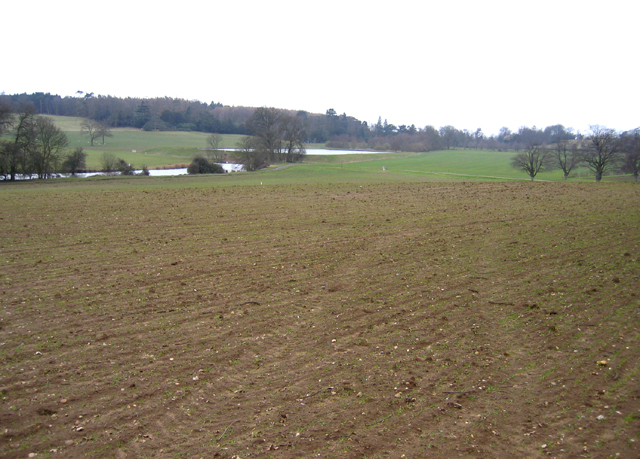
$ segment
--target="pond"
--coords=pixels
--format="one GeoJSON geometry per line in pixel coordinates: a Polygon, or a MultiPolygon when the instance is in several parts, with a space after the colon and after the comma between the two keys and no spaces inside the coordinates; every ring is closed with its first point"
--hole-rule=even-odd
{"type": "MultiPolygon", "coordinates": [[[[150,176],[164,176],[183,175],[187,174],[187,168],[178,168],[176,169],[149,169],[150,176]]],[[[223,168],[227,172],[235,172],[244,171],[244,168],[242,164],[228,163],[219,163],[223,168]]],[[[136,170],[136,174],[141,174],[142,171],[136,170]]]]}

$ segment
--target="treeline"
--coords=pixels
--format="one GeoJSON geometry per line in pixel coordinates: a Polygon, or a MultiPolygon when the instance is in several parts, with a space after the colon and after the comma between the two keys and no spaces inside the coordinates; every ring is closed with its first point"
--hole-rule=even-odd
{"type": "Polygon", "coordinates": [[[7,105],[15,112],[23,111],[26,106],[32,106],[38,114],[47,115],[70,116],[88,118],[112,127],[132,127],[148,130],[169,130],[215,132],[227,134],[245,134],[244,123],[253,112],[253,108],[237,107],[225,107],[218,103],[206,103],[166,97],[160,98],[122,98],[110,96],[95,95],[91,93],[79,93],[76,97],[55,95],[48,93],[34,93],[30,94],[0,95],[0,101],[7,105]]]}
{"type": "MultiPolygon", "coordinates": [[[[38,114],[81,117],[90,119],[110,127],[132,127],[148,130],[168,131],[172,130],[230,134],[249,134],[248,123],[256,110],[256,107],[238,107],[226,106],[218,102],[209,103],[168,97],[156,98],[121,98],[80,92],[75,96],[62,96],[39,92],[30,94],[0,95],[0,100],[14,112],[24,111],[26,106],[31,106],[38,114]]],[[[325,115],[314,114],[304,111],[280,110],[285,114],[305,119],[304,141],[308,143],[323,143],[333,139],[340,139],[344,136],[365,143],[373,136],[368,124],[345,114],[338,116],[334,110],[330,108],[325,115]]]]}
{"type": "MultiPolygon", "coordinates": [[[[570,140],[582,138],[581,134],[559,124],[550,126],[542,129],[523,127],[513,132],[508,127],[503,127],[497,136],[487,136],[480,127],[473,131],[465,129],[461,130],[449,125],[438,128],[428,125],[423,128],[417,128],[413,125],[409,126],[404,125],[398,126],[380,120],[371,128],[371,137],[365,147],[378,150],[423,152],[423,151],[446,150],[456,148],[462,148],[500,150],[513,150],[517,151],[524,148],[534,138],[541,143],[548,144],[554,143],[560,140],[570,140]]],[[[327,145],[332,147],[347,148],[357,145],[357,139],[351,139],[344,137],[330,141],[327,145]]]]}
{"type": "MultiPolygon", "coordinates": [[[[148,130],[174,130],[229,134],[251,134],[249,122],[257,109],[252,107],[230,107],[217,102],[210,103],[166,97],[158,98],[123,98],[79,92],[76,96],[62,96],[39,92],[30,94],[0,95],[0,101],[17,113],[31,105],[38,114],[82,117],[90,119],[109,127],[132,127],[148,130]]],[[[345,113],[339,115],[332,107],[323,114],[315,114],[303,111],[279,110],[283,114],[304,120],[303,139],[304,143],[325,143],[330,148],[353,149],[364,149],[420,152],[456,148],[507,150],[523,149],[531,135],[541,135],[546,143],[553,143],[558,137],[575,138],[580,136],[561,125],[550,126],[540,130],[525,128],[512,132],[505,126],[497,136],[488,136],[479,128],[472,131],[448,125],[443,127],[406,125],[397,126],[379,118],[376,124],[369,124],[345,113]]]]}
{"type": "Polygon", "coordinates": [[[511,165],[515,168],[527,173],[533,182],[536,176],[540,172],[558,169],[562,170],[564,179],[568,178],[571,172],[581,166],[587,167],[594,175],[597,182],[601,181],[602,177],[611,172],[627,173],[632,175],[637,183],[640,172],[640,128],[624,132],[620,132],[598,125],[592,125],[588,134],[583,138],[575,139],[570,135],[560,133],[550,139],[545,138],[544,133],[535,129],[527,129],[527,133],[525,147],[512,158],[511,165]]]}

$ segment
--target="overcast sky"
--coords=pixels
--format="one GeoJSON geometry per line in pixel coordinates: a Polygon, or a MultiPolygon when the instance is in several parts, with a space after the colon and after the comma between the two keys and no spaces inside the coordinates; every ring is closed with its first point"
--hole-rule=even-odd
{"type": "Polygon", "coordinates": [[[581,1],[567,0],[509,1],[487,0],[390,1],[328,0],[310,2],[281,0],[152,2],[139,0],[98,2],[36,0],[28,2],[11,1],[1,7],[3,39],[0,79],[0,93],[44,92],[73,96],[78,90],[122,97],[174,97],[239,106],[269,106],[323,113],[330,108],[368,122],[376,122],[379,116],[394,124],[445,126],[495,133],[504,125],[514,130],[523,125],[542,127],[558,123],[583,131],[592,123],[622,130],[640,127],[637,60],[640,35],[637,26],[640,4],[637,0],[581,1]]]}

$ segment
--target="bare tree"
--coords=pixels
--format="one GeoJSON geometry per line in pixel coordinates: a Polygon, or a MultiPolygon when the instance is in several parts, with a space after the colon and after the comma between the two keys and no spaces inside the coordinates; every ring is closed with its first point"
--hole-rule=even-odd
{"type": "Polygon", "coordinates": [[[540,145],[536,144],[531,144],[525,148],[523,152],[517,153],[512,159],[511,163],[512,167],[526,172],[533,182],[537,174],[541,171],[553,168],[551,152],[540,145]]]}
{"type": "Polygon", "coordinates": [[[261,154],[266,157],[267,161],[279,160],[282,147],[281,125],[282,121],[282,112],[274,108],[261,107],[257,109],[252,116],[247,122],[247,126],[256,139],[254,148],[260,151],[261,154]]]}
{"type": "Polygon", "coordinates": [[[99,137],[100,123],[90,119],[86,119],[81,124],[81,134],[88,137],[88,138],[92,147],[94,145],[94,141],[99,137]]]}
{"type": "Polygon", "coordinates": [[[109,174],[113,173],[116,169],[117,163],[117,158],[115,154],[110,152],[104,152],[101,158],[102,171],[109,174]]]}
{"type": "Polygon", "coordinates": [[[640,128],[636,128],[635,130],[626,132],[621,136],[622,144],[622,149],[625,154],[625,156],[622,162],[621,171],[625,173],[629,173],[633,175],[635,182],[638,182],[640,171],[640,128]]]}
{"type": "Polygon", "coordinates": [[[563,179],[567,179],[572,170],[576,168],[582,162],[582,157],[578,149],[578,145],[574,142],[570,142],[566,140],[559,140],[556,145],[556,149],[554,153],[558,167],[563,171],[563,179]]]}
{"type": "Polygon", "coordinates": [[[96,133],[96,137],[102,138],[102,145],[105,145],[105,137],[113,137],[113,135],[109,126],[103,123],[98,123],[98,127],[96,133]]]}
{"type": "Polygon", "coordinates": [[[255,137],[245,136],[238,143],[238,149],[244,167],[246,171],[254,171],[263,168],[268,164],[265,153],[257,145],[257,140],[255,137]]]}
{"type": "Polygon", "coordinates": [[[590,125],[591,132],[586,139],[588,149],[583,158],[589,169],[593,171],[595,175],[596,182],[600,182],[604,174],[613,168],[619,159],[620,156],[619,151],[621,144],[620,137],[615,130],[606,128],[598,125],[590,125]]]}
{"type": "Polygon", "coordinates": [[[284,143],[285,157],[285,162],[296,162],[302,159],[302,158],[306,153],[304,142],[305,122],[303,118],[298,116],[290,116],[286,115],[281,118],[282,134],[282,138],[284,143]]]}
{"type": "Polygon", "coordinates": [[[220,161],[223,159],[222,154],[220,149],[219,149],[223,139],[221,135],[217,133],[213,133],[207,137],[207,145],[208,147],[207,152],[207,156],[210,161],[220,161]]]}
{"type": "Polygon", "coordinates": [[[278,161],[295,162],[301,160],[306,153],[304,142],[306,124],[304,116],[292,116],[281,110],[263,107],[257,109],[247,123],[247,127],[254,136],[253,147],[265,161],[278,161]]]}

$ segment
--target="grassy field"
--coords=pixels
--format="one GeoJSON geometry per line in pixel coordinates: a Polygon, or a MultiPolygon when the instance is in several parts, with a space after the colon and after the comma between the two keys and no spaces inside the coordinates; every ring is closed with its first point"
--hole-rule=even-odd
{"type": "MultiPolygon", "coordinates": [[[[100,159],[104,151],[111,152],[140,169],[143,165],[153,168],[181,163],[189,163],[195,154],[207,146],[206,140],[209,134],[198,132],[172,131],[146,131],[130,128],[117,128],[112,130],[113,137],[105,139],[105,145],[102,145],[102,139],[96,139],[92,148],[86,136],[82,136],[80,127],[83,118],[50,116],[69,138],[69,148],[83,147],[87,153],[87,168],[98,171],[101,167],[100,159]]],[[[224,135],[220,148],[235,148],[242,135],[224,135]]]]}
{"type": "MultiPolygon", "coordinates": [[[[383,167],[388,174],[401,174],[408,177],[424,175],[433,179],[456,180],[530,180],[526,174],[511,167],[510,162],[514,153],[483,150],[468,150],[453,150],[439,151],[415,154],[405,153],[379,155],[366,155],[361,158],[357,155],[343,157],[339,156],[315,158],[304,162],[314,164],[323,163],[328,166],[345,162],[353,163],[349,166],[341,165],[339,167],[366,172],[381,172],[383,167]]],[[[535,180],[562,180],[562,174],[559,170],[539,174],[535,180]]],[[[571,175],[573,180],[593,180],[593,177],[585,177],[586,170],[582,169],[571,175]]]]}
{"type": "Polygon", "coordinates": [[[638,457],[640,453],[640,207],[640,188],[633,183],[493,182],[443,182],[449,178],[423,172],[436,167],[438,154],[385,158],[386,172],[378,160],[303,165],[252,174],[162,178],[144,177],[9,183],[0,185],[0,304],[0,456],[5,458],[54,457],[386,458],[451,457],[638,457]]]}
{"type": "MultiPolygon", "coordinates": [[[[528,175],[510,167],[510,162],[514,153],[483,150],[448,150],[424,153],[385,153],[366,155],[317,156],[309,154],[304,162],[270,176],[278,183],[295,183],[298,178],[315,182],[348,181],[432,181],[485,181],[528,180],[528,175]]],[[[87,167],[91,170],[100,170],[103,151],[111,152],[137,167],[161,168],[186,164],[206,146],[207,133],[174,131],[160,132],[149,132],[131,128],[113,129],[113,138],[106,138],[106,145],[101,145],[102,139],[97,139],[93,148],[80,132],[81,118],[51,116],[57,125],[68,135],[70,147],[83,147],[87,153],[87,167]]],[[[593,181],[593,175],[584,168],[572,173],[571,181],[593,181]]],[[[222,148],[236,148],[241,135],[223,135],[222,148]]],[[[536,180],[562,181],[562,173],[558,170],[539,174],[536,180]]],[[[631,181],[631,176],[621,177],[612,176],[604,179],[631,181]]],[[[323,144],[313,144],[308,148],[323,148],[323,144]]]]}

